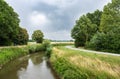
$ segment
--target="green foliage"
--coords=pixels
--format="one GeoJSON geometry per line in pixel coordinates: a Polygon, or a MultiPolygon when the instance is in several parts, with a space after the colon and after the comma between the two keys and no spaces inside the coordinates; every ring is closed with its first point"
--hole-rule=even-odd
{"type": "Polygon", "coordinates": [[[13,39],[16,38],[17,32],[18,34],[19,25],[19,21],[20,21],[18,17],[17,13],[14,12],[13,8],[8,5],[4,0],[0,0],[0,44],[1,46],[10,45],[13,43],[13,39]]]}
{"type": "Polygon", "coordinates": [[[50,46],[50,41],[48,40],[44,40],[43,42],[43,46],[46,48],[50,46]]]}
{"type": "Polygon", "coordinates": [[[97,50],[102,50],[107,46],[103,44],[106,42],[105,34],[103,33],[99,33],[98,31],[98,33],[94,35],[92,39],[91,38],[90,42],[87,43],[86,46],[87,47],[97,50]]]}
{"type": "Polygon", "coordinates": [[[52,50],[52,45],[50,44],[50,40],[44,40],[43,42],[43,46],[45,49],[45,55],[49,58],[50,58],[52,50]]]}
{"type": "MultiPolygon", "coordinates": [[[[76,21],[76,25],[74,27],[71,32],[71,35],[75,40],[76,41],[75,44],[76,47],[80,46],[84,46],[87,41],[91,41],[90,40],[92,37],[98,30],[97,24],[92,23],[92,19],[91,21],[92,17],[91,19],[90,15],[94,16],[93,15],[95,16],[95,14],[91,14],[89,13],[86,15],[81,16],[79,20],[76,21]]],[[[93,18],[96,20],[98,19],[93,18]]],[[[98,20],[97,23],[99,22],[98,20]]],[[[100,17],[99,15],[98,17],[100,17]]],[[[99,14],[99,11],[98,12],[99,14]]]]}
{"type": "Polygon", "coordinates": [[[50,44],[49,46],[47,46],[46,51],[46,55],[49,59],[51,56],[52,50],[52,46],[50,44]]]}
{"type": "Polygon", "coordinates": [[[28,45],[28,47],[29,53],[33,53],[41,51],[45,51],[46,49],[44,45],[42,44],[35,44],[31,45],[28,45]]]}
{"type": "Polygon", "coordinates": [[[102,13],[102,11],[96,10],[95,12],[91,13],[87,13],[86,16],[90,19],[92,23],[97,25],[97,30],[98,30],[100,25],[102,13]]]}
{"type": "Polygon", "coordinates": [[[111,52],[120,53],[120,43],[119,38],[120,40],[120,34],[116,35],[118,34],[112,33],[108,32],[110,33],[104,34],[106,33],[98,33],[95,35],[94,36],[88,44],[87,46],[90,48],[97,50],[99,50],[111,52]]]}
{"type": "Polygon", "coordinates": [[[43,42],[43,38],[44,36],[41,30],[35,30],[33,34],[32,35],[32,39],[36,41],[38,43],[42,43],[43,42]]]}
{"type": "Polygon", "coordinates": [[[84,46],[85,44],[85,40],[81,39],[75,39],[75,47],[84,46]],[[83,41],[84,41],[84,42],[83,43],[83,41]]]}
{"type": "Polygon", "coordinates": [[[46,51],[46,49],[49,51],[47,52],[51,52],[48,50],[50,49],[45,48],[43,44],[32,44],[32,45],[17,47],[18,46],[12,47],[0,48],[0,67],[13,60],[19,57],[32,53],[34,53],[42,51],[46,51]]]}
{"type": "Polygon", "coordinates": [[[61,79],[87,79],[88,78],[86,74],[85,74],[80,71],[79,72],[79,68],[74,66],[73,64],[69,63],[66,59],[62,58],[58,58],[56,62],[53,63],[54,68],[58,74],[63,78],[61,79]]]}
{"type": "Polygon", "coordinates": [[[100,27],[100,32],[102,33],[98,33],[94,35],[90,42],[91,43],[87,43],[87,47],[89,47],[96,50],[100,50],[110,52],[120,53],[120,9],[119,11],[120,4],[120,0],[112,0],[112,3],[108,3],[104,8],[104,9],[101,20],[100,27]]]}
{"type": "MultiPolygon", "coordinates": [[[[91,53],[87,52],[83,52],[76,50],[68,49],[63,46],[59,46],[61,47],[57,47],[57,51],[55,50],[53,50],[50,60],[52,64],[53,68],[61,78],[62,79],[119,79],[119,76],[109,74],[110,73],[108,69],[108,71],[104,70],[102,72],[99,67],[103,68],[107,68],[109,69],[110,67],[115,68],[113,67],[118,66],[119,69],[119,66],[120,58],[115,56],[104,55],[91,53]],[[108,67],[103,67],[106,65],[108,65],[108,67]],[[93,63],[94,64],[90,65],[89,64],[93,63]],[[93,67],[98,66],[95,68],[93,67]],[[88,66],[85,66],[87,65],[88,63],[88,66]],[[85,62],[83,62],[84,60],[85,62]],[[86,65],[85,64],[86,62],[86,65]]],[[[119,70],[117,71],[119,72],[119,70]]],[[[119,73],[117,74],[119,75],[119,73]]],[[[113,70],[114,72],[114,69],[113,70]]]]}
{"type": "Polygon", "coordinates": [[[12,61],[14,59],[24,55],[28,54],[29,52],[26,47],[20,47],[22,48],[16,47],[12,47],[10,48],[4,48],[0,49],[0,66],[4,65],[10,61],[12,61]]]}
{"type": "Polygon", "coordinates": [[[18,33],[16,38],[14,40],[14,44],[17,45],[26,45],[28,41],[29,36],[26,29],[22,28],[20,28],[19,31],[19,33],[18,33]]]}
{"type": "Polygon", "coordinates": [[[103,14],[102,15],[100,27],[100,31],[107,33],[107,32],[111,31],[115,28],[119,28],[120,26],[120,9],[119,11],[120,4],[120,0],[112,0],[112,3],[108,3],[104,8],[103,14]]]}

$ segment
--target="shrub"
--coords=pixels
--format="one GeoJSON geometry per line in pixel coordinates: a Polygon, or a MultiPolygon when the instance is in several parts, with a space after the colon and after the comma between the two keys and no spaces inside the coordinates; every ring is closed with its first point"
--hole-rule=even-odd
{"type": "Polygon", "coordinates": [[[28,47],[29,53],[33,53],[41,51],[45,51],[46,49],[45,45],[43,44],[31,44],[33,45],[28,45],[28,47]]]}
{"type": "Polygon", "coordinates": [[[104,42],[106,41],[105,38],[105,34],[103,33],[99,33],[95,34],[91,40],[89,40],[91,41],[86,43],[86,47],[88,47],[96,50],[100,50],[104,49],[104,42]]]}
{"type": "Polygon", "coordinates": [[[76,39],[75,42],[75,47],[84,46],[85,45],[85,41],[84,41],[81,39],[76,39]]]}
{"type": "Polygon", "coordinates": [[[29,53],[34,53],[36,50],[36,45],[29,45],[28,47],[29,53]]]}
{"type": "Polygon", "coordinates": [[[43,47],[47,48],[50,44],[50,41],[48,40],[44,40],[43,43],[43,47]]]}
{"type": "Polygon", "coordinates": [[[49,59],[51,56],[52,50],[52,46],[50,44],[46,49],[46,55],[49,59]]]}
{"type": "Polygon", "coordinates": [[[119,50],[120,46],[120,42],[119,38],[120,40],[120,36],[114,33],[108,32],[109,33],[104,34],[106,33],[98,33],[94,35],[92,39],[91,39],[89,43],[86,44],[87,49],[88,48],[92,48],[92,49],[106,51],[111,52],[120,53],[120,48],[119,50]]]}

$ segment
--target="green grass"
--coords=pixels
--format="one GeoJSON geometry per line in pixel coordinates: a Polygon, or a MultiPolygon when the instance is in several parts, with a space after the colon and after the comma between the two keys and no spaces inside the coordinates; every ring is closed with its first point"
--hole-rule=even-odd
{"type": "Polygon", "coordinates": [[[77,50],[73,50],[66,48],[63,46],[59,46],[54,48],[53,47],[53,52],[51,56],[51,59],[50,60],[53,65],[53,67],[58,74],[59,74],[61,78],[62,76],[62,79],[119,79],[120,77],[120,57],[107,55],[93,54],[95,53],[82,52],[77,50]],[[71,73],[72,75],[69,74],[71,73]]]}
{"type": "Polygon", "coordinates": [[[28,52],[27,47],[19,47],[21,48],[17,47],[13,47],[9,48],[4,48],[0,49],[0,66],[4,65],[10,61],[11,61],[16,58],[23,56],[29,53],[29,50],[28,52]]]}
{"type": "Polygon", "coordinates": [[[13,60],[17,58],[28,54],[37,52],[42,51],[46,51],[46,46],[43,42],[43,44],[34,44],[23,46],[16,46],[8,47],[4,47],[0,48],[0,68],[4,65],[13,60]]]}
{"type": "Polygon", "coordinates": [[[80,55],[84,57],[87,57],[93,59],[98,59],[105,62],[112,64],[115,64],[120,66],[120,57],[118,56],[105,55],[101,54],[92,53],[79,51],[80,50],[74,50],[66,48],[62,46],[61,47],[59,46],[58,48],[65,51],[66,52],[72,53],[70,54],[65,54],[67,55],[71,55],[71,54],[75,55],[73,54],[77,55],[75,54],[80,55]]]}

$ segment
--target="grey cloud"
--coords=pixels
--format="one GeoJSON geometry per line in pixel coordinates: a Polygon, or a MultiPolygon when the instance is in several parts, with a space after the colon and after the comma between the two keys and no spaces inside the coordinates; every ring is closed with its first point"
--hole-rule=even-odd
{"type": "Polygon", "coordinates": [[[54,39],[71,39],[70,36],[70,32],[74,25],[76,19],[77,19],[83,14],[88,12],[92,12],[96,10],[97,9],[98,9],[102,10],[103,6],[111,0],[81,0],[83,1],[79,0],[57,0],[60,2],[58,3],[56,2],[54,3],[55,0],[50,0],[52,2],[47,2],[48,0],[14,0],[16,1],[10,0],[6,0],[15,10],[20,16],[21,22],[21,26],[25,27],[28,31],[30,35],[31,35],[33,31],[37,29],[41,29],[45,34],[46,39],[47,38],[54,39]],[[46,24],[43,26],[33,27],[29,20],[29,16],[30,16],[32,12],[33,12],[36,11],[40,13],[44,13],[48,19],[49,19],[51,23],[50,24],[46,24]]]}

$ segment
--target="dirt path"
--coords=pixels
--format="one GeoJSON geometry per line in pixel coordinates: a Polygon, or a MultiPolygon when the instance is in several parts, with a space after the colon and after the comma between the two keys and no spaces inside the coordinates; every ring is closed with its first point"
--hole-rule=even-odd
{"type": "Polygon", "coordinates": [[[65,47],[73,50],[79,50],[80,51],[93,53],[100,54],[110,55],[115,56],[120,56],[120,54],[116,54],[105,52],[94,51],[92,50],[88,50],[80,48],[75,48],[71,46],[67,46],[65,47]]]}

